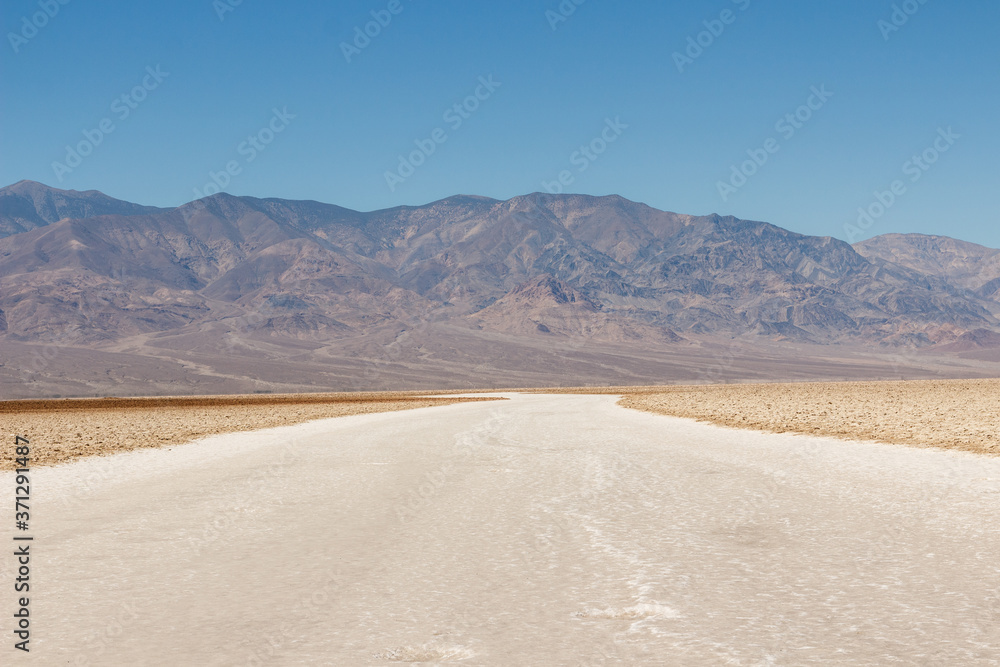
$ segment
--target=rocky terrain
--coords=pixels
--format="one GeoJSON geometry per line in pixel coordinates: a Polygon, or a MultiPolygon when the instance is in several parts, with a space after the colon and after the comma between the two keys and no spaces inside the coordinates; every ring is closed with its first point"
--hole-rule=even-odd
{"type": "Polygon", "coordinates": [[[31,396],[323,389],[359,389],[657,382],[816,377],[836,378],[996,374],[992,365],[1000,345],[1000,252],[942,237],[886,236],[852,246],[833,238],[804,236],[761,222],[664,212],[616,196],[530,195],[504,201],[461,195],[425,205],[364,213],[317,202],[216,195],[171,210],[117,201],[98,192],[63,191],[24,181],[0,190],[0,384],[4,397],[31,396]]]}
{"type": "Polygon", "coordinates": [[[991,307],[1000,300],[1000,251],[975,244],[947,237],[916,234],[886,234],[855,244],[855,249],[866,258],[878,264],[895,264],[941,278],[983,300],[991,307]]]}
{"type": "Polygon", "coordinates": [[[623,388],[622,406],[656,413],[691,418],[728,426],[783,433],[790,432],[857,440],[869,440],[920,447],[936,447],[1000,456],[1000,435],[996,431],[996,415],[1000,407],[1000,380],[926,380],[899,382],[789,383],[671,387],[633,389],[623,388]]]}

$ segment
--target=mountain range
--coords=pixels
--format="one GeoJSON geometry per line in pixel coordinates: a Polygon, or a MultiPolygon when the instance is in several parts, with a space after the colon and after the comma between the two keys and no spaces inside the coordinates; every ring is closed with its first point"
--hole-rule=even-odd
{"type": "Polygon", "coordinates": [[[1000,251],[945,237],[890,234],[852,245],[833,238],[800,235],[770,224],[716,215],[696,216],[665,212],[615,196],[531,194],[504,201],[475,196],[456,196],[422,206],[360,212],[320,202],[215,195],[173,209],[123,202],[96,191],[63,191],[27,180],[0,190],[0,391],[6,396],[80,395],[654,383],[775,379],[996,375],[1000,358],[1000,251]]]}

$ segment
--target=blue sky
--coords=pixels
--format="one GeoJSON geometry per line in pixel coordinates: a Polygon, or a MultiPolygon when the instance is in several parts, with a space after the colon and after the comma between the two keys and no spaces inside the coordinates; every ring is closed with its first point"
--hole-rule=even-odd
{"type": "Polygon", "coordinates": [[[427,202],[458,193],[505,198],[556,186],[561,173],[568,193],[617,194],[667,210],[695,214],[719,213],[771,222],[802,233],[857,239],[886,232],[939,233],[1000,247],[1000,135],[997,118],[1000,84],[1000,2],[928,0],[884,1],[721,0],[689,2],[538,1],[400,0],[265,3],[253,0],[88,3],[81,0],[7,0],[0,11],[6,41],[0,48],[0,183],[28,178],[66,189],[97,189],[122,199],[163,206],[178,205],[205,191],[213,172],[232,194],[321,200],[361,210],[427,202]],[[345,47],[376,18],[368,37],[345,56],[345,47]],[[859,206],[870,212],[866,229],[857,226],[859,206]],[[84,142],[78,162],[66,153],[84,142]]]}

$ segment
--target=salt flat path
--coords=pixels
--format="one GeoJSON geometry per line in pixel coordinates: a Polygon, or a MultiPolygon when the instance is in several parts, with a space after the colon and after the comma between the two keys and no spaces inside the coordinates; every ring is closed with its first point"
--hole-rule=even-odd
{"type": "MultiPolygon", "coordinates": [[[[33,471],[31,654],[12,649],[12,556],[0,561],[3,665],[386,665],[394,663],[493,665],[1000,665],[1000,461],[959,453],[734,430],[622,409],[611,396],[510,395],[511,400],[341,418],[247,434],[218,436],[170,450],[143,451],[33,471]]],[[[5,510],[1,536],[10,546],[12,511],[5,510]]],[[[5,500],[13,495],[13,476],[0,475],[5,500]]]]}

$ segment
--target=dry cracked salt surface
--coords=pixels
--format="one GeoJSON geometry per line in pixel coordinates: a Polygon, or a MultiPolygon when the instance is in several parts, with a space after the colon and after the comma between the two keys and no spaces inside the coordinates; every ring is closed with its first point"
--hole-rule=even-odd
{"type": "MultiPolygon", "coordinates": [[[[397,664],[540,665],[999,665],[1000,652],[1000,460],[968,453],[727,428],[622,408],[616,396],[510,394],[507,400],[353,416],[254,432],[214,436],[193,444],[86,459],[33,471],[32,653],[16,657],[25,665],[384,665],[397,664]]],[[[11,637],[12,595],[0,598],[0,636],[11,637]]],[[[12,558],[0,559],[0,590],[10,590],[12,558]]],[[[4,471],[0,488],[12,488],[13,474],[4,471]]],[[[0,539],[11,539],[4,521],[0,539]]]]}

